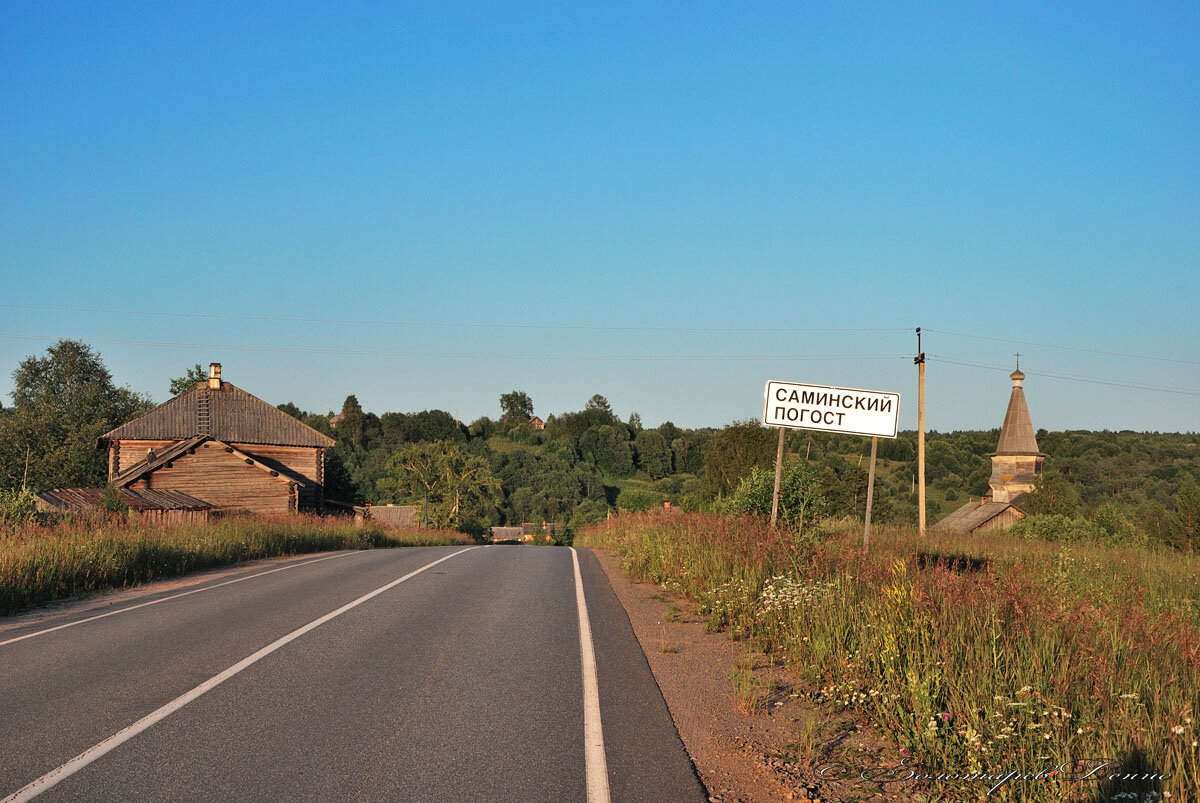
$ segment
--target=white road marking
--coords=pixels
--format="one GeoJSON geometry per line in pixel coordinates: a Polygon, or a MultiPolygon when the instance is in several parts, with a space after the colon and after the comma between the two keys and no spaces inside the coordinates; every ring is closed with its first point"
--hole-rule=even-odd
{"type": "Polygon", "coordinates": [[[578,611],[583,686],[586,781],[588,803],[610,803],[610,793],[602,726],[594,648],[579,561],[575,548],[571,547],[574,570],[576,598],[578,611]]]}
{"type": "Polygon", "coordinates": [[[295,563],[247,576],[138,604],[71,622],[1,641],[0,647],[27,639],[105,618],[168,601],[256,578],[282,571],[323,561],[355,554],[362,554],[361,550],[341,553],[299,563],[295,563]]]}
{"type": "Polygon", "coordinates": [[[421,573],[441,563],[478,547],[467,547],[423,566],[370,592],[274,641],[220,673],[161,707],[110,737],[93,746],[69,761],[35,780],[3,799],[0,803],[23,803],[46,791],[117,747],[265,657],[310,631],[421,573]]]}

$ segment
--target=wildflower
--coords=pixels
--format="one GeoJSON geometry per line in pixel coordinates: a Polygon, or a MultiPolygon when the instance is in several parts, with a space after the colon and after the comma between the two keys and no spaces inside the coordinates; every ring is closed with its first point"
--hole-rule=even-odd
{"type": "Polygon", "coordinates": [[[1183,726],[1179,725],[1175,725],[1177,726],[1172,727],[1171,731],[1174,735],[1178,736],[1183,734],[1184,730],[1183,726]]]}
{"type": "Polygon", "coordinates": [[[1080,728],[1077,728],[1077,734],[1083,734],[1083,732],[1084,732],[1082,727],[1078,727],[1080,728]]]}
{"type": "Polygon", "coordinates": [[[948,723],[951,718],[951,714],[947,712],[941,712],[942,721],[948,723]]]}

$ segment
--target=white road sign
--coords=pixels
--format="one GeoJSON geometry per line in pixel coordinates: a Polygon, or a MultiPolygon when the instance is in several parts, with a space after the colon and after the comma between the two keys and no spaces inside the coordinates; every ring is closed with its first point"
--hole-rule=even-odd
{"type": "Polygon", "coordinates": [[[815,430],[891,438],[897,435],[899,405],[900,396],[896,393],[804,384],[774,380],[766,382],[763,423],[769,426],[815,430]]]}

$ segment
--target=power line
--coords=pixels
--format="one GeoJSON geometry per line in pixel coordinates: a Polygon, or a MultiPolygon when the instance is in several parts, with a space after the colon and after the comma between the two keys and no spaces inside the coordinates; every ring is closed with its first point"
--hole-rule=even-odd
{"type": "Polygon", "coordinates": [[[415,328],[449,328],[592,331],[633,332],[786,333],[846,332],[908,332],[910,327],[869,328],[827,327],[799,328],[795,327],[681,327],[659,326],[601,326],[577,324],[501,323],[410,321],[362,319],[338,319],[307,317],[269,316],[217,313],[126,310],[80,307],[10,304],[0,303],[1,308],[41,311],[79,312],[167,318],[235,320],[321,324],[385,326],[415,328]]]}
{"type": "MultiPolygon", "coordinates": [[[[1146,384],[1119,379],[1087,376],[1053,372],[1022,371],[1028,375],[1060,379],[1095,384],[1193,396],[1200,396],[1200,389],[1146,384]]],[[[937,355],[929,355],[930,359],[943,363],[1008,372],[1012,366],[1007,366],[954,359],[937,355]]]]}
{"type": "MultiPolygon", "coordinates": [[[[214,344],[94,338],[79,338],[94,344],[145,346],[167,348],[193,348],[220,351],[233,351],[403,358],[537,360],[560,361],[807,361],[832,360],[883,360],[909,357],[904,353],[893,354],[753,355],[720,355],[706,354],[684,355],[576,354],[458,353],[345,349],[306,347],[214,344]]],[[[63,338],[41,335],[0,333],[0,338],[20,340],[55,341],[63,338]]]]}
{"type": "Polygon", "coordinates": [[[1043,343],[1009,338],[979,335],[927,328],[924,331],[941,334],[987,341],[1010,343],[1021,345],[1030,345],[1039,347],[1116,357],[1134,359],[1150,360],[1200,366],[1200,361],[1189,360],[1151,355],[1126,353],[1100,350],[1080,347],[1043,343]]]}

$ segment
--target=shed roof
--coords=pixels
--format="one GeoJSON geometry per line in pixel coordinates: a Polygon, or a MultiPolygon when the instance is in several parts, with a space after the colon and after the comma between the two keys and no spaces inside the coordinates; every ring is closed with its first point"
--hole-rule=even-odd
{"type": "MultiPolygon", "coordinates": [[[[212,508],[209,503],[179,491],[167,490],[134,489],[120,488],[118,492],[122,502],[130,508],[136,510],[206,510],[212,508]]],[[[98,509],[103,488],[63,488],[61,489],[43,490],[36,493],[37,498],[49,506],[62,510],[75,510],[84,511],[98,509]]]]}
{"type": "Polygon", "coordinates": [[[1016,505],[1006,502],[999,502],[988,499],[980,502],[971,502],[964,505],[937,523],[933,529],[951,532],[971,532],[1016,505]]]}
{"type": "Polygon", "coordinates": [[[207,382],[199,382],[196,386],[148,412],[104,434],[101,439],[178,440],[206,436],[228,443],[245,443],[296,446],[327,447],[334,445],[333,440],[266,402],[227,382],[222,382],[220,389],[209,389],[207,382]]]}

